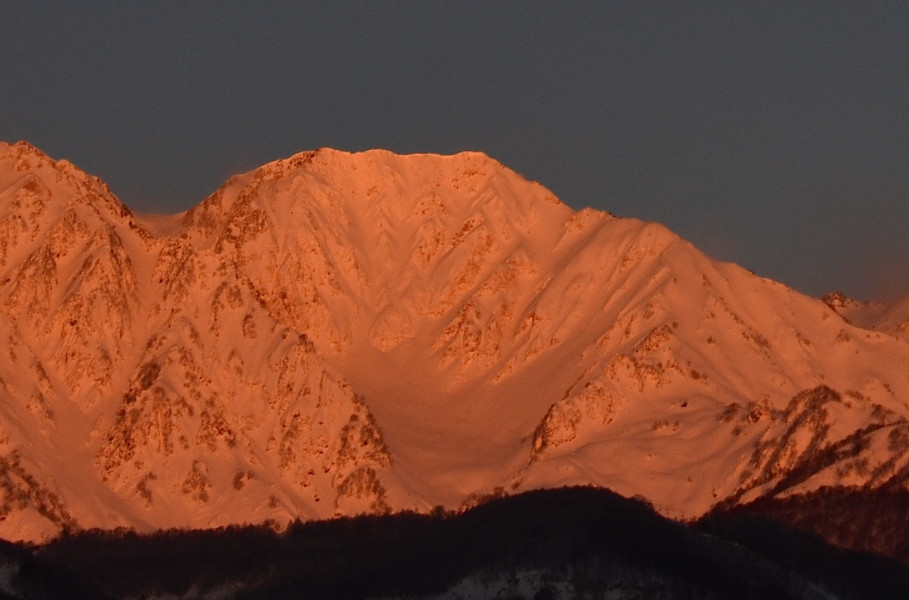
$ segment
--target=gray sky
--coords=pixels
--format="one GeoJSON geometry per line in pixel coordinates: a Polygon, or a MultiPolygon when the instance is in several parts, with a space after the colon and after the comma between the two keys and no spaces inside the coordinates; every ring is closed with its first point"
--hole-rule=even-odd
{"type": "Polygon", "coordinates": [[[302,150],[326,146],[349,150],[379,147],[403,153],[481,150],[549,188],[575,209],[587,206],[665,224],[715,258],[732,261],[815,296],[837,288],[864,300],[909,292],[909,5],[899,3],[575,2],[267,2],[147,2],[142,9],[129,2],[37,3],[0,1],[0,140],[25,140],[104,179],[129,207],[142,212],[177,212],[199,202],[232,174],[302,150]]]}

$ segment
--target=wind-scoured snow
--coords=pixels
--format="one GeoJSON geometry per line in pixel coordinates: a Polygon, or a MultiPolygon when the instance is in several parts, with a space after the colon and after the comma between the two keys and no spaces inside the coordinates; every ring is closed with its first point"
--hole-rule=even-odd
{"type": "Polygon", "coordinates": [[[846,298],[813,299],[733,265],[715,262],[664,227],[588,209],[574,212],[543,188],[480,153],[401,156],[379,150],[353,154],[326,149],[301,153],[234,178],[187,213],[171,217],[134,215],[97,179],[22,142],[0,147],[0,335],[7,339],[0,365],[0,537],[38,540],[66,528],[211,526],[409,509],[469,506],[486,496],[558,485],[591,484],[645,497],[669,517],[697,517],[715,504],[814,489],[823,485],[906,486],[909,442],[909,344],[899,306],[865,321],[852,317],[846,298]]]}

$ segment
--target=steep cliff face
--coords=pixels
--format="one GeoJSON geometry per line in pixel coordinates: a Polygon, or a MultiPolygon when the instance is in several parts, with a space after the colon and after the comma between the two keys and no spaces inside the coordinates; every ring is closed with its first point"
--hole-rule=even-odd
{"type": "Polygon", "coordinates": [[[877,329],[847,317],[843,302],[813,300],[733,265],[714,262],[661,226],[589,210],[574,212],[542,188],[481,154],[397,156],[381,150],[352,154],[329,150],[302,153],[235,177],[185,215],[155,220],[131,214],[100,181],[21,143],[0,146],[0,336],[8,342],[0,358],[0,536],[35,539],[63,528],[201,526],[471,504],[484,495],[565,484],[595,484],[646,497],[671,516],[694,517],[718,503],[806,491],[825,485],[906,485],[909,408],[909,342],[888,319],[877,329]]]}

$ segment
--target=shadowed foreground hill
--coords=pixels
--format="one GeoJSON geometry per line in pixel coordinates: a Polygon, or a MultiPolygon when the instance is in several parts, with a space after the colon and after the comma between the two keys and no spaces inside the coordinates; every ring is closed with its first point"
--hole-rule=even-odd
{"type": "Polygon", "coordinates": [[[238,598],[575,598],[584,595],[615,598],[909,598],[909,568],[871,555],[833,549],[818,539],[765,523],[760,551],[747,547],[746,535],[724,540],[719,516],[713,523],[711,534],[664,519],[643,503],[589,487],[534,492],[497,499],[460,514],[374,516],[295,524],[281,534],[261,526],[201,531],[172,531],[143,536],[120,532],[86,532],[26,551],[12,545],[6,557],[7,590],[15,598],[72,598],[82,591],[83,597],[238,598]]]}
{"type": "Polygon", "coordinates": [[[709,529],[720,526],[726,537],[745,538],[748,546],[770,543],[763,535],[762,526],[768,519],[792,528],[817,535],[838,547],[886,555],[909,566],[909,493],[901,489],[882,489],[871,491],[826,486],[812,493],[795,495],[784,498],[763,497],[744,505],[715,509],[702,520],[702,525],[709,529]]]}

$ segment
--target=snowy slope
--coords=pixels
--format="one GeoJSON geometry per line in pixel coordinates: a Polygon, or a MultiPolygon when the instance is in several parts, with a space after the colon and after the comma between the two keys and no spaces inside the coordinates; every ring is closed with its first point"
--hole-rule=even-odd
{"type": "Polygon", "coordinates": [[[381,150],[352,154],[325,149],[296,155],[235,177],[194,209],[171,218],[134,216],[96,179],[23,143],[0,146],[0,335],[7,335],[9,352],[1,354],[0,536],[36,539],[65,527],[201,526],[476,503],[484,495],[567,484],[593,484],[648,498],[668,516],[695,517],[715,504],[834,485],[906,485],[909,441],[909,338],[888,326],[865,329],[833,304],[811,299],[733,265],[714,262],[661,226],[586,209],[575,213],[547,191],[481,154],[399,156],[381,150]]]}

